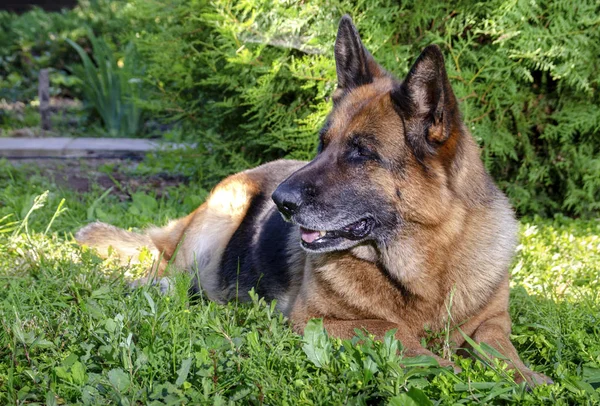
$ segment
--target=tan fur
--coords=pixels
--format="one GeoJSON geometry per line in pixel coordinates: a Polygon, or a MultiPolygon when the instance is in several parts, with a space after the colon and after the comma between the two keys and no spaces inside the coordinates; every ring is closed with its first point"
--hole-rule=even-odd
{"type": "Polygon", "coordinates": [[[128,231],[100,222],[94,222],[82,228],[76,233],[75,237],[79,244],[93,246],[99,255],[103,257],[108,257],[111,251],[116,253],[120,259],[122,264],[126,264],[139,263],[139,255],[143,247],[150,249],[153,256],[157,261],[160,254],[159,250],[154,247],[152,241],[149,236],[128,231]],[[114,243],[118,241],[118,244],[114,243]]]}

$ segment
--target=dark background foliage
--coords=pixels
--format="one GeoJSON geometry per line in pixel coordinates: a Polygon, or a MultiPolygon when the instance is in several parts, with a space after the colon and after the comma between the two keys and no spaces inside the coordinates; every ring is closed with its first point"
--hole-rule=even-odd
{"type": "Polygon", "coordinates": [[[310,159],[315,150],[317,132],[330,107],[329,97],[336,85],[333,46],[338,19],[345,13],[352,15],[366,45],[381,64],[401,78],[425,45],[439,43],[445,55],[447,68],[467,126],[482,147],[482,156],[490,172],[509,196],[520,214],[552,215],[559,212],[577,216],[596,216],[600,207],[600,102],[599,94],[600,5],[594,1],[461,1],[457,2],[366,0],[352,3],[320,0],[305,2],[171,0],[167,2],[132,0],[114,2],[81,0],[79,8],[59,14],[34,10],[17,18],[8,14],[0,15],[0,53],[1,97],[33,97],[36,71],[42,67],[54,68],[55,92],[80,97],[81,92],[69,66],[80,61],[65,37],[86,45],[85,26],[89,26],[119,54],[133,41],[144,63],[145,97],[138,101],[146,116],[177,129],[179,138],[196,141],[202,151],[196,169],[218,175],[281,157],[310,159]]]}

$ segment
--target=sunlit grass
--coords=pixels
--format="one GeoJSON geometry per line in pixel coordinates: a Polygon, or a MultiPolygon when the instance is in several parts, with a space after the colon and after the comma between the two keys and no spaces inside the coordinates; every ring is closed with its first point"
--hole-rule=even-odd
{"type": "Polygon", "coordinates": [[[466,403],[591,404],[599,401],[600,371],[600,224],[597,220],[531,219],[522,221],[520,246],[513,270],[511,312],[514,320],[513,339],[524,361],[536,370],[551,376],[557,384],[538,388],[530,392],[512,382],[512,374],[501,361],[477,360],[454,357],[464,371],[457,375],[427,358],[406,359],[401,357],[401,345],[390,337],[381,344],[365,337],[349,342],[328,339],[318,323],[311,324],[304,339],[292,332],[283,318],[272,305],[257,298],[250,304],[218,305],[201,298],[191,303],[188,296],[189,276],[175,275],[173,293],[162,296],[154,285],[131,289],[127,284],[141,268],[123,267],[113,260],[103,260],[74,244],[73,232],[88,221],[97,217],[123,227],[142,228],[150,222],[160,223],[191,211],[199,201],[191,196],[207,193],[199,184],[172,187],[157,200],[151,190],[133,191],[131,199],[122,200],[100,188],[81,194],[55,187],[41,172],[0,163],[0,274],[0,404],[230,404],[395,404],[466,403]]]}

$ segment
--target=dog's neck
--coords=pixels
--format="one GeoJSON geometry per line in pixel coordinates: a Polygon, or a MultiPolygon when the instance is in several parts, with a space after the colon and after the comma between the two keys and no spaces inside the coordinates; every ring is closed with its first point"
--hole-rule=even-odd
{"type": "Polygon", "coordinates": [[[494,292],[507,276],[516,243],[517,224],[507,202],[499,198],[488,203],[496,209],[490,212],[482,206],[476,207],[464,207],[464,210],[456,210],[451,217],[433,229],[422,231],[413,230],[404,232],[390,244],[377,250],[379,262],[387,274],[401,285],[411,294],[423,297],[439,297],[442,302],[454,294],[453,314],[460,318],[467,317],[484,303],[490,292],[494,292]]]}
{"type": "Polygon", "coordinates": [[[448,264],[448,256],[453,246],[457,243],[464,225],[464,216],[459,213],[436,227],[428,228],[424,233],[416,227],[408,230],[399,230],[399,235],[389,244],[380,248],[380,262],[394,279],[403,284],[408,290],[417,295],[430,291],[435,288],[445,290],[445,287],[441,286],[440,276],[445,276],[447,269],[439,264],[448,264]]]}
{"type": "MultiPolygon", "coordinates": [[[[413,223],[407,219],[400,222],[395,235],[384,242],[359,245],[350,250],[355,257],[377,264],[395,281],[403,286],[411,293],[420,296],[435,294],[445,296],[453,289],[460,289],[465,278],[482,279],[481,289],[488,289],[506,272],[512,253],[514,229],[508,226],[515,221],[507,201],[495,186],[486,172],[479,157],[479,148],[467,132],[460,143],[460,148],[452,166],[448,172],[445,184],[447,191],[444,213],[434,213],[427,218],[428,223],[413,223]],[[487,237],[481,241],[471,241],[466,229],[484,227],[479,234],[487,237]],[[492,205],[498,218],[482,217],[492,205]],[[489,266],[490,270],[480,269],[480,264],[486,264],[488,258],[497,265],[489,266]],[[499,271],[497,276],[488,275],[492,268],[499,271]],[[493,247],[508,247],[501,250],[489,250],[493,247]]],[[[473,286],[479,286],[471,280],[473,286]]]]}
{"type": "Polygon", "coordinates": [[[359,245],[351,249],[350,253],[355,257],[378,265],[383,272],[393,281],[402,285],[411,293],[420,296],[434,288],[438,289],[440,287],[437,279],[432,281],[433,276],[445,271],[432,268],[432,264],[438,262],[434,256],[428,254],[434,252],[436,248],[425,240],[425,236],[416,235],[411,232],[404,236],[397,237],[393,243],[385,245],[367,244],[359,245]]]}
{"type": "MultiPolygon", "coordinates": [[[[443,295],[449,290],[460,276],[452,267],[459,265],[454,257],[464,246],[464,233],[466,225],[477,221],[481,209],[495,204],[500,195],[484,168],[479,156],[479,150],[474,140],[466,134],[460,141],[460,149],[450,170],[445,173],[447,177],[443,184],[447,193],[439,195],[444,197],[443,212],[433,213],[427,218],[428,223],[414,223],[407,219],[401,222],[396,235],[384,244],[379,244],[376,250],[378,262],[382,264],[392,277],[405,286],[413,293],[418,295],[422,292],[427,292],[436,289],[443,295]]],[[[511,217],[509,208],[506,216],[511,217]]]]}

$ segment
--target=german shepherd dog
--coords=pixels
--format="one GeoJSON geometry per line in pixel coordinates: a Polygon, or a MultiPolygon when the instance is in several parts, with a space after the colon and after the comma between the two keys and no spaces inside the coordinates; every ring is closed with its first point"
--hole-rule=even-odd
{"type": "Polygon", "coordinates": [[[495,185],[480,160],[478,147],[461,120],[457,101],[447,77],[442,52],[435,44],[424,49],[403,81],[396,80],[377,63],[363,45],[351,18],[344,16],[340,22],[335,47],[338,86],[333,95],[333,108],[320,132],[318,153],[311,162],[279,160],[230,176],[216,186],[204,204],[190,214],[161,228],[151,228],[141,235],[101,223],[88,224],[75,235],[78,242],[98,249],[104,255],[111,245],[123,259],[135,257],[142,245],[152,250],[157,264],[153,271],[160,274],[168,264],[195,275],[193,289],[218,302],[247,298],[251,287],[267,299],[276,299],[278,308],[289,318],[295,330],[301,332],[310,318],[322,318],[325,329],[332,337],[351,338],[358,327],[379,338],[393,328],[408,357],[423,354],[435,357],[442,366],[454,365],[421,346],[427,329],[439,333],[451,325],[451,341],[458,347],[468,346],[461,331],[476,342],[484,342],[501,352],[516,371],[516,379],[532,385],[553,382],[547,377],[525,367],[510,340],[511,322],[508,311],[509,289],[509,268],[517,239],[517,221],[505,195],[495,185]]]}

